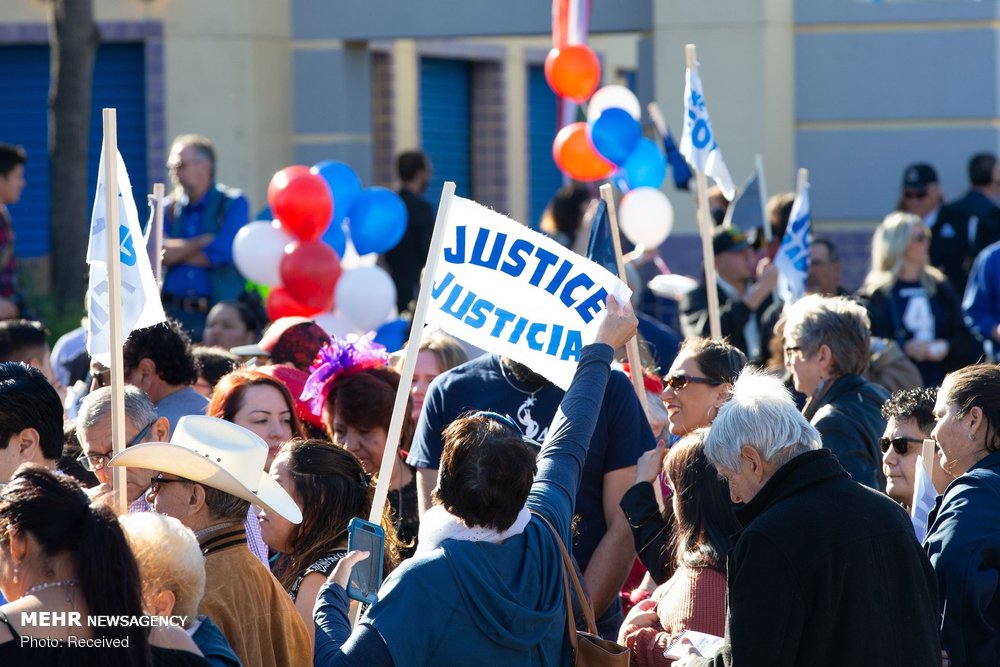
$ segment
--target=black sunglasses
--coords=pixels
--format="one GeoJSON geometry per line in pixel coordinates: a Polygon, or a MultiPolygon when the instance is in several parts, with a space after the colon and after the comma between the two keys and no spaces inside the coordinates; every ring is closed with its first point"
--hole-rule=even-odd
{"type": "Polygon", "coordinates": [[[891,446],[899,455],[906,455],[908,452],[908,447],[909,443],[922,443],[924,438],[904,437],[899,437],[891,439],[882,436],[879,440],[882,453],[885,454],[891,446]]]}
{"type": "Polygon", "coordinates": [[[183,478],[171,479],[159,477],[155,477],[150,480],[150,485],[149,490],[154,494],[159,493],[160,489],[163,484],[178,482],[187,483],[192,483],[191,481],[183,478]]]}
{"type": "Polygon", "coordinates": [[[927,196],[929,190],[923,189],[925,190],[904,191],[903,196],[904,199],[921,199],[927,196]]]}
{"type": "Polygon", "coordinates": [[[682,372],[669,375],[663,378],[664,385],[676,391],[685,388],[689,383],[704,384],[712,386],[721,386],[722,382],[703,377],[690,376],[682,372]]]}

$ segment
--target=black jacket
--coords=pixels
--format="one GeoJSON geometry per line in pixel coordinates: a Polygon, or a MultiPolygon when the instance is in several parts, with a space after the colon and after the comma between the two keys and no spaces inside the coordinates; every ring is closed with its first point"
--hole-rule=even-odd
{"type": "Polygon", "coordinates": [[[671,508],[664,517],[660,511],[652,484],[645,482],[638,482],[627,490],[619,504],[629,521],[637,556],[657,585],[665,583],[673,574],[676,568],[673,553],[669,550],[674,524],[674,516],[671,508]]]}
{"type": "MultiPolygon", "coordinates": [[[[948,341],[949,352],[940,365],[945,374],[979,361],[983,354],[982,342],[968,328],[965,323],[960,296],[949,281],[936,281],[935,294],[930,297],[932,308],[935,312],[935,337],[948,341]]],[[[893,339],[903,348],[912,335],[904,326],[892,296],[893,285],[887,285],[872,292],[859,294],[865,299],[871,325],[871,336],[893,339]]]]}
{"type": "Polygon", "coordinates": [[[879,439],[884,433],[886,421],[881,414],[881,406],[889,397],[889,392],[879,385],[867,381],[859,375],[851,374],[839,377],[816,402],[807,403],[804,413],[820,434],[824,448],[834,453],[842,466],[854,480],[880,492],[885,488],[885,478],[883,473],[879,439]]]}
{"type": "Polygon", "coordinates": [[[1000,210],[996,203],[981,193],[970,190],[961,198],[943,207],[940,211],[931,232],[930,251],[931,263],[943,271],[959,294],[963,293],[972,263],[976,255],[988,245],[1000,239],[1000,210]],[[976,218],[974,238],[969,238],[970,220],[972,216],[976,218]]]}
{"type": "Polygon", "coordinates": [[[728,607],[726,643],[716,656],[694,662],[699,665],[751,667],[842,667],[846,665],[878,665],[882,667],[938,667],[941,663],[938,629],[939,620],[934,575],[905,512],[889,498],[853,482],[826,449],[801,454],[780,468],[750,502],[736,512],[744,526],[728,559],[728,607]]]}
{"type": "MultiPolygon", "coordinates": [[[[752,311],[741,299],[733,299],[720,287],[718,291],[720,316],[720,327],[723,336],[728,338],[729,343],[744,352],[752,363],[761,364],[768,358],[768,344],[773,334],[773,323],[768,330],[762,320],[773,300],[770,294],[756,310],[752,311]],[[756,319],[760,330],[760,350],[756,356],[751,356],[748,350],[743,330],[751,317],[756,319]]],[[[685,296],[681,308],[681,318],[682,332],[685,338],[696,337],[707,337],[711,336],[706,283],[703,282],[685,296]]]]}

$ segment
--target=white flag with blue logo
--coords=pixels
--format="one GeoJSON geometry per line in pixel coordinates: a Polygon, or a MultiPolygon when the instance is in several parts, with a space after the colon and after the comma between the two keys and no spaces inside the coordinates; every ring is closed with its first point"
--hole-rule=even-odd
{"type": "MultiPolygon", "coordinates": [[[[122,335],[123,341],[132,330],[152,326],[166,319],[148,258],[129,179],[123,160],[119,152],[117,159],[121,279],[120,283],[122,335]]],[[[110,338],[106,208],[105,203],[105,166],[102,148],[95,199],[93,208],[87,256],[89,268],[87,351],[93,359],[109,368],[111,361],[110,338]]]]}
{"type": "Polygon", "coordinates": [[[731,201],[735,194],[735,187],[716,140],[710,120],[697,67],[687,69],[685,88],[685,125],[679,149],[686,160],[700,172],[712,177],[727,199],[731,201]]]}
{"type": "Polygon", "coordinates": [[[911,518],[918,541],[923,542],[927,534],[929,513],[934,509],[937,496],[937,491],[923,461],[923,457],[918,454],[916,464],[914,486],[914,494],[911,506],[911,518]]]}
{"type": "Polygon", "coordinates": [[[788,305],[803,297],[810,258],[811,234],[811,216],[809,200],[809,183],[804,183],[800,192],[794,201],[786,230],[774,261],[779,273],[776,289],[778,296],[788,305]]]}

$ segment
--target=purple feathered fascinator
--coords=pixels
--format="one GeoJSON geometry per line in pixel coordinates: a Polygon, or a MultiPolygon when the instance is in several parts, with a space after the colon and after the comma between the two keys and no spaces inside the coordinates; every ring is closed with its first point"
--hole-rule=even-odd
{"type": "Polygon", "coordinates": [[[386,366],[389,360],[389,356],[384,346],[374,342],[374,332],[360,337],[350,335],[343,340],[331,335],[331,342],[321,348],[311,368],[311,373],[305,384],[300,400],[307,401],[312,414],[320,415],[331,385],[336,378],[356,373],[368,369],[386,366]]]}

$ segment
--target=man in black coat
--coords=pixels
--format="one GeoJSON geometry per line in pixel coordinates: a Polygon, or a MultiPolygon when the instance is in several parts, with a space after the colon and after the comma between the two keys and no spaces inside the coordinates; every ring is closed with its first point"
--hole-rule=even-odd
{"type": "MultiPolygon", "coordinates": [[[[773,301],[772,294],[777,283],[777,268],[766,259],[757,262],[753,251],[742,231],[736,227],[718,228],[713,238],[713,246],[717,276],[721,331],[731,344],[745,353],[752,363],[762,364],[768,356],[768,344],[773,334],[773,323],[767,325],[761,320],[773,301]]],[[[681,309],[681,324],[684,337],[708,337],[710,333],[707,286],[704,281],[685,297],[681,309]]]]}
{"type": "Polygon", "coordinates": [[[419,292],[420,275],[424,267],[431,241],[434,224],[434,207],[423,198],[431,177],[431,165],[426,155],[419,151],[405,151],[397,157],[397,171],[401,184],[399,194],[407,210],[407,223],[405,232],[399,243],[384,254],[383,259],[396,288],[397,296],[397,308],[400,313],[407,311],[419,292]]]}
{"type": "Polygon", "coordinates": [[[821,448],[819,433],[798,412],[790,395],[779,380],[747,369],[734,385],[733,398],[720,409],[706,443],[706,456],[728,482],[733,502],[743,504],[736,512],[744,526],[727,560],[728,608],[725,644],[713,657],[684,657],[674,665],[755,667],[873,665],[884,667],[936,667],[941,664],[935,579],[905,511],[887,497],[852,481],[829,451],[821,448]]]}

